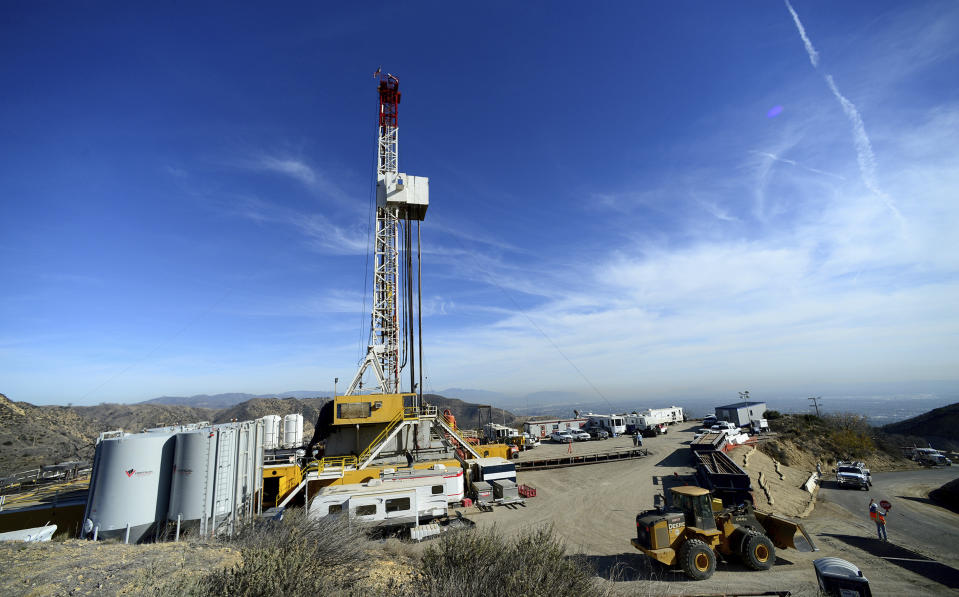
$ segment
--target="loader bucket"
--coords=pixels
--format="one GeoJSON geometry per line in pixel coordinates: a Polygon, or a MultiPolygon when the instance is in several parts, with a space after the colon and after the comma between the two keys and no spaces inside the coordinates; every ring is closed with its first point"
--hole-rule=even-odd
{"type": "Polygon", "coordinates": [[[819,551],[812,539],[801,524],[777,516],[756,511],[754,513],[757,519],[764,528],[768,537],[772,540],[776,547],[784,549],[788,548],[795,549],[800,552],[806,552],[819,551]]]}

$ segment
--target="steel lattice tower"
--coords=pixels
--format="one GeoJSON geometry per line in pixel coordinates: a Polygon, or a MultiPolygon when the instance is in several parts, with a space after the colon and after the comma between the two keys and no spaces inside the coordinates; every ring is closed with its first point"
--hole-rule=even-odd
{"type": "MultiPolygon", "coordinates": [[[[398,242],[399,205],[377,205],[376,222],[373,302],[370,349],[379,363],[383,374],[383,393],[396,393],[399,389],[399,346],[397,312],[397,300],[399,295],[398,242]]],[[[398,173],[398,105],[400,100],[399,81],[394,77],[388,75],[381,78],[378,89],[379,95],[379,111],[377,183],[388,187],[395,183],[398,173]]]]}
{"type": "MultiPolygon", "coordinates": [[[[401,283],[399,242],[401,222],[423,220],[428,206],[429,181],[427,177],[408,176],[398,171],[398,106],[401,97],[398,78],[389,74],[378,73],[379,79],[378,89],[379,101],[377,155],[376,226],[374,244],[374,275],[370,338],[366,357],[345,393],[350,396],[361,384],[362,377],[367,367],[373,367],[381,393],[396,393],[400,392],[401,339],[409,340],[408,348],[412,351],[412,329],[400,331],[399,312],[400,291],[404,288],[401,283]]],[[[405,291],[410,292],[413,276],[407,267],[405,291]]],[[[412,308],[409,307],[407,321],[412,320],[412,308]]],[[[412,301],[408,295],[407,306],[412,301]]],[[[409,227],[406,241],[409,243],[409,227]]]]}

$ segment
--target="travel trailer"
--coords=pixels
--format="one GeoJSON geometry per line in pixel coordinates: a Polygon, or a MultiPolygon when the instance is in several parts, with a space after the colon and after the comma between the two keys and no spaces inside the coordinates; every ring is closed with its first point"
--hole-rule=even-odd
{"type": "Polygon", "coordinates": [[[361,484],[332,485],[322,488],[309,504],[308,515],[311,519],[347,514],[353,522],[373,526],[386,526],[416,524],[448,515],[448,504],[445,483],[434,478],[386,481],[373,479],[361,484]]]}
{"type": "Polygon", "coordinates": [[[451,504],[461,502],[464,497],[464,470],[459,467],[449,467],[440,463],[432,465],[430,469],[383,469],[379,475],[384,484],[388,484],[400,481],[431,479],[436,483],[443,482],[447,502],[451,504]]]}
{"type": "Polygon", "coordinates": [[[587,413],[584,415],[587,419],[586,428],[598,428],[607,431],[611,437],[622,435],[626,433],[626,424],[625,415],[610,415],[587,413]]]}

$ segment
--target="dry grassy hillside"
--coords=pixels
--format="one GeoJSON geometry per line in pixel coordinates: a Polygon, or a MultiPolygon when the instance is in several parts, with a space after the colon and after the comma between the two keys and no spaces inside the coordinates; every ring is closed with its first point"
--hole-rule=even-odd
{"type": "Polygon", "coordinates": [[[268,415],[275,415],[302,414],[304,418],[304,438],[309,439],[313,434],[314,427],[322,405],[327,402],[328,398],[310,398],[306,399],[286,398],[256,398],[217,412],[212,422],[219,423],[228,422],[234,419],[240,421],[256,419],[268,415]]]}
{"type": "Polygon", "coordinates": [[[45,465],[70,460],[88,460],[92,458],[94,441],[98,433],[97,423],[82,416],[69,407],[51,406],[42,407],[23,402],[13,402],[0,393],[0,477],[45,465]]]}
{"type": "MultiPolygon", "coordinates": [[[[458,426],[469,429],[477,427],[479,405],[465,402],[459,399],[432,394],[424,394],[424,399],[430,404],[437,406],[440,412],[448,408],[456,418],[458,426]]],[[[510,426],[514,425],[517,419],[511,412],[498,408],[492,408],[492,422],[510,426]]],[[[488,414],[485,408],[482,414],[482,423],[487,423],[488,414]]]]}
{"type": "Polygon", "coordinates": [[[821,417],[808,414],[781,415],[773,411],[767,411],[770,427],[777,435],[759,447],[764,453],[784,464],[814,471],[816,462],[820,461],[828,467],[840,460],[861,460],[867,462],[873,472],[914,468],[916,464],[902,456],[901,446],[895,438],[883,433],[880,429],[869,426],[864,417],[850,413],[832,414],[821,417]]]}
{"type": "Polygon", "coordinates": [[[185,406],[153,404],[104,404],[87,407],[73,407],[74,411],[85,418],[94,421],[100,431],[120,429],[130,432],[138,432],[148,428],[191,423],[201,421],[212,421],[218,411],[210,409],[185,406]]]}
{"type": "Polygon", "coordinates": [[[899,422],[887,425],[882,428],[883,432],[893,436],[903,445],[913,445],[921,447],[932,445],[938,449],[959,450],[959,402],[950,405],[938,408],[918,416],[899,422]]]}

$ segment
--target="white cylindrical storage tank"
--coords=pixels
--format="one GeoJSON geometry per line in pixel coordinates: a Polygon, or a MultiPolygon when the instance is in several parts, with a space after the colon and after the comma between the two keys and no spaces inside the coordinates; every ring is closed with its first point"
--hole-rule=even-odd
{"type": "Polygon", "coordinates": [[[133,543],[154,535],[167,516],[175,448],[175,434],[155,433],[132,434],[100,441],[96,448],[85,516],[85,530],[92,535],[94,527],[98,538],[118,538],[125,541],[129,527],[129,542],[133,543]]]}
{"type": "Polygon", "coordinates": [[[299,447],[303,445],[304,423],[304,419],[302,414],[296,414],[295,417],[296,424],[295,431],[296,434],[295,439],[295,447],[299,447]]]}
{"type": "Polygon", "coordinates": [[[175,521],[179,517],[182,522],[205,519],[211,515],[214,483],[217,430],[211,428],[176,434],[176,446],[168,512],[168,519],[175,521]]]}
{"type": "Polygon", "coordinates": [[[284,417],[284,430],[282,443],[284,448],[292,448],[301,446],[303,442],[303,418],[302,414],[289,414],[284,417]]]}
{"type": "Polygon", "coordinates": [[[282,418],[277,415],[267,415],[262,418],[264,422],[264,434],[263,447],[266,449],[274,449],[279,448],[281,443],[280,428],[282,418]]]}

